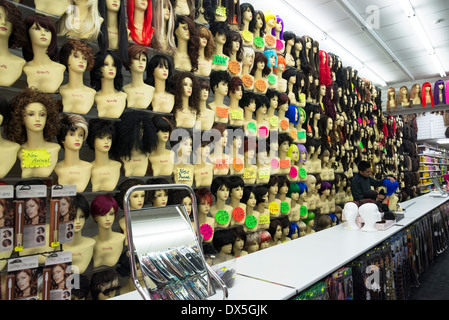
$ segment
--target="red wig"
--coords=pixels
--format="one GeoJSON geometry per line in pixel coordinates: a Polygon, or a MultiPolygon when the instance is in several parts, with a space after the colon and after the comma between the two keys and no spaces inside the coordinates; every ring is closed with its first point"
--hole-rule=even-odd
{"type": "Polygon", "coordinates": [[[319,50],[320,66],[319,75],[320,73],[320,84],[327,86],[331,85],[332,81],[330,69],[328,61],[329,61],[328,53],[323,50],[319,50]],[[325,60],[324,61],[323,55],[325,56],[325,60]]]}
{"type": "Polygon", "coordinates": [[[118,209],[118,205],[116,201],[113,197],[108,195],[103,194],[101,195],[96,196],[96,197],[92,202],[90,208],[90,212],[93,217],[102,216],[106,215],[109,212],[113,207],[115,215],[117,215],[118,209]]]}
{"type": "Polygon", "coordinates": [[[264,242],[271,241],[272,239],[272,238],[269,232],[265,230],[262,230],[260,233],[260,240],[259,244],[264,242]]]}
{"type": "Polygon", "coordinates": [[[213,200],[212,194],[210,190],[207,188],[201,188],[196,191],[196,195],[198,203],[202,203],[204,199],[207,203],[210,205],[208,206],[212,206],[213,200]]]}
{"type": "Polygon", "coordinates": [[[426,107],[427,104],[426,97],[425,89],[428,87],[430,88],[429,94],[431,99],[431,106],[434,107],[434,98],[432,92],[432,87],[430,83],[429,82],[425,82],[422,87],[422,106],[425,107],[426,107]]]}
{"type": "Polygon", "coordinates": [[[154,29],[151,24],[152,20],[152,4],[151,0],[148,0],[148,6],[145,13],[144,24],[142,29],[142,33],[139,35],[136,31],[137,29],[135,28],[133,19],[134,13],[134,6],[135,0],[127,0],[127,8],[128,24],[128,28],[130,31],[131,38],[138,44],[146,46],[150,46],[151,41],[153,33],[154,33],[154,29]]]}

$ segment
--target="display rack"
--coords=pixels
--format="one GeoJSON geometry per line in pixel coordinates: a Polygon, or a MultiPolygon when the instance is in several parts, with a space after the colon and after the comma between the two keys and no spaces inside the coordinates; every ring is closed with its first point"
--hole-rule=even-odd
{"type": "Polygon", "coordinates": [[[191,300],[204,299],[215,294],[211,280],[215,280],[221,288],[223,299],[227,299],[228,293],[226,286],[220,278],[205,261],[201,243],[202,235],[194,230],[199,230],[195,197],[192,187],[182,184],[169,184],[167,185],[141,185],[130,188],[125,195],[124,202],[124,207],[130,256],[131,273],[135,287],[145,300],[153,300],[165,294],[169,296],[173,295],[182,300],[187,299],[191,300]],[[162,190],[187,190],[190,194],[192,201],[192,212],[195,228],[192,225],[184,205],[177,205],[136,210],[130,210],[129,199],[132,192],[139,191],[162,190]],[[145,288],[141,284],[138,274],[142,274],[145,288]]]}
{"type": "Polygon", "coordinates": [[[436,177],[438,178],[441,184],[446,184],[443,174],[447,172],[448,168],[448,150],[443,149],[435,147],[431,145],[425,143],[418,145],[418,150],[420,161],[420,169],[419,167],[420,181],[419,186],[421,193],[427,193],[433,190],[435,186],[431,179],[431,178],[436,177]]]}

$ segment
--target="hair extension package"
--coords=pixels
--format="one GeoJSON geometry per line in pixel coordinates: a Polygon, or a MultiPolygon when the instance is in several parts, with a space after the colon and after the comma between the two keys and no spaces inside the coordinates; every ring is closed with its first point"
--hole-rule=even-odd
{"type": "Polygon", "coordinates": [[[4,252],[13,251],[14,245],[15,212],[15,208],[13,199],[14,195],[14,189],[12,185],[2,185],[0,188],[0,252],[4,252]]]}
{"type": "Polygon", "coordinates": [[[74,222],[77,210],[74,197],[76,196],[76,185],[54,185],[51,190],[50,211],[50,222],[49,239],[48,243],[50,247],[57,247],[61,244],[71,242],[74,236],[74,222]]]}
{"type": "Polygon", "coordinates": [[[16,238],[17,240],[15,250],[17,251],[21,251],[25,248],[43,247],[46,243],[46,222],[47,206],[46,201],[47,189],[46,185],[16,185],[16,238]],[[23,224],[19,223],[23,220],[23,224]]]}
{"type": "Polygon", "coordinates": [[[79,284],[75,283],[72,284],[72,278],[75,280],[80,278],[78,277],[72,277],[72,252],[68,251],[52,253],[51,255],[47,256],[43,270],[42,277],[42,300],[71,300],[71,291],[72,285],[79,288],[79,284]]]}
{"type": "Polygon", "coordinates": [[[35,256],[30,256],[13,259],[8,260],[6,282],[5,295],[4,300],[37,300],[38,296],[39,270],[38,256],[34,255],[35,256]]]}

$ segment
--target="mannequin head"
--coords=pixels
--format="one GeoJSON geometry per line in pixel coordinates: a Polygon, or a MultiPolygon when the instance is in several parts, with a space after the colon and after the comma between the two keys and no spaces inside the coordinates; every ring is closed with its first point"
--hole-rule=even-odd
{"type": "Polygon", "coordinates": [[[259,250],[261,250],[265,249],[269,247],[270,241],[272,241],[272,238],[270,234],[267,230],[262,230],[257,232],[260,234],[259,245],[259,250]]]}
{"type": "Polygon", "coordinates": [[[299,198],[300,192],[300,188],[298,184],[294,182],[290,182],[289,188],[288,192],[286,196],[292,199],[292,203],[294,201],[297,201],[299,198]]]}
{"type": "Polygon", "coordinates": [[[187,53],[189,57],[192,69],[186,71],[195,72],[198,68],[198,57],[199,41],[199,37],[195,25],[194,21],[186,16],[178,16],[175,23],[174,28],[175,44],[179,49],[179,42],[183,41],[187,41],[187,53]]]}
{"type": "Polygon", "coordinates": [[[268,188],[265,186],[259,185],[255,187],[254,187],[253,191],[256,201],[256,206],[261,205],[263,205],[264,209],[266,207],[268,207],[268,188]]]}
{"type": "Polygon", "coordinates": [[[239,176],[232,176],[229,178],[230,188],[230,195],[231,199],[238,199],[239,201],[243,198],[244,183],[243,179],[239,176]]]}
{"type": "Polygon", "coordinates": [[[269,10],[264,12],[265,21],[267,25],[267,27],[272,28],[274,28],[277,22],[276,17],[276,15],[271,11],[269,10]]]}
{"type": "Polygon", "coordinates": [[[76,216],[74,220],[74,230],[75,232],[79,232],[82,230],[86,220],[89,218],[90,214],[89,202],[87,200],[83,195],[79,194],[78,194],[74,197],[74,201],[76,212],[76,216]]]}
{"type": "Polygon", "coordinates": [[[317,181],[316,176],[308,174],[306,178],[306,184],[308,188],[308,190],[313,191],[316,189],[316,185],[317,181]]]}
{"type": "Polygon", "coordinates": [[[277,68],[278,64],[278,61],[276,52],[273,50],[265,50],[264,53],[267,58],[267,66],[271,68],[277,68]]]}
{"type": "Polygon", "coordinates": [[[279,191],[278,191],[280,195],[285,195],[288,193],[290,182],[287,177],[286,175],[280,175],[278,176],[279,182],[279,191]]]}
{"type": "Polygon", "coordinates": [[[144,73],[147,68],[148,62],[148,49],[143,46],[135,44],[130,44],[128,47],[128,53],[129,59],[123,62],[123,65],[127,71],[129,71],[132,73],[144,73]]]}
{"type": "Polygon", "coordinates": [[[85,141],[88,136],[88,124],[83,116],[76,114],[63,114],[61,117],[61,127],[57,137],[58,142],[63,149],[74,150],[80,150],[84,141],[85,141]]]}
{"type": "Polygon", "coordinates": [[[286,113],[285,114],[286,117],[288,118],[289,122],[294,124],[294,125],[298,124],[299,118],[299,112],[298,107],[297,107],[294,105],[289,105],[286,113]]]}
{"type": "Polygon", "coordinates": [[[240,5],[241,23],[240,28],[242,31],[242,27],[245,22],[250,23],[254,20],[255,20],[255,10],[252,4],[248,3],[241,3],[240,5]]]}
{"type": "Polygon", "coordinates": [[[247,65],[248,66],[248,70],[251,71],[253,68],[254,64],[255,54],[254,50],[250,47],[245,46],[244,48],[243,46],[242,57],[242,61],[243,65],[247,65]]]}
{"type": "Polygon", "coordinates": [[[71,32],[73,36],[78,38],[82,38],[93,42],[97,40],[98,36],[101,31],[101,25],[104,20],[100,17],[99,6],[98,7],[99,1],[89,0],[82,4],[85,8],[87,12],[83,20],[76,19],[77,12],[78,8],[75,9],[75,5],[77,8],[80,4],[75,0],[69,0],[70,5],[67,8],[65,15],[62,16],[59,22],[59,34],[64,36],[71,32]]]}
{"type": "Polygon", "coordinates": [[[127,49],[128,45],[128,35],[126,22],[125,1],[123,0],[118,1],[118,8],[112,5],[112,2],[107,0],[98,0],[98,11],[100,15],[103,19],[98,36],[98,43],[101,51],[111,48],[112,49],[117,49],[118,53],[123,62],[128,60],[128,53],[127,49]],[[112,12],[116,13],[118,38],[117,47],[115,48],[110,47],[109,38],[109,33],[107,28],[108,24],[108,12],[112,12]]]}
{"type": "Polygon", "coordinates": [[[235,237],[234,233],[230,230],[219,230],[214,233],[213,243],[214,247],[220,254],[224,254],[231,255],[232,251],[232,248],[235,241],[235,237]]]}
{"type": "Polygon", "coordinates": [[[73,39],[69,39],[61,48],[59,54],[59,62],[65,66],[68,72],[81,72],[89,71],[93,68],[94,64],[94,56],[91,47],[85,42],[79,40],[73,39]],[[81,62],[83,66],[81,69],[80,64],[81,62]]]}
{"type": "Polygon", "coordinates": [[[174,32],[175,14],[170,0],[162,0],[160,1],[155,1],[153,5],[153,16],[151,22],[154,29],[154,36],[151,41],[151,45],[154,49],[168,53],[168,54],[172,54],[176,52],[176,46],[174,38],[174,32]],[[164,37],[166,38],[166,47],[162,43],[164,37]],[[165,15],[168,9],[168,17],[165,15]]]}
{"type": "Polygon", "coordinates": [[[265,16],[262,10],[255,10],[255,13],[254,18],[250,23],[249,30],[254,33],[256,30],[260,30],[260,34],[259,35],[260,37],[264,37],[265,33],[266,23],[265,16]]]}
{"type": "Polygon", "coordinates": [[[106,50],[105,52],[98,52],[95,56],[95,62],[93,67],[90,72],[91,80],[91,85],[96,91],[100,91],[102,86],[102,79],[109,79],[113,78],[114,88],[118,91],[122,91],[123,83],[122,66],[122,62],[120,58],[114,51],[110,50],[106,50]]]}
{"type": "Polygon", "coordinates": [[[86,143],[87,143],[91,150],[96,150],[100,151],[109,152],[116,138],[114,123],[110,120],[95,118],[89,121],[89,134],[86,139],[86,143]]]}
{"type": "Polygon", "coordinates": [[[5,125],[5,133],[8,139],[19,144],[24,144],[27,140],[27,131],[42,130],[44,139],[47,141],[52,141],[59,131],[60,125],[60,119],[57,106],[55,102],[50,95],[33,88],[25,88],[10,101],[11,113],[10,121],[5,125]],[[42,116],[40,120],[41,126],[37,128],[25,121],[26,114],[30,116],[32,115],[41,114],[42,116]]]}
{"type": "Polygon", "coordinates": [[[291,143],[293,142],[293,140],[289,134],[285,133],[281,133],[278,135],[278,139],[279,151],[282,152],[287,152],[291,143]]]}
{"type": "Polygon", "coordinates": [[[111,196],[104,194],[102,194],[95,197],[90,206],[90,213],[94,219],[94,221],[98,223],[99,228],[109,229],[111,228],[118,211],[118,206],[116,200],[111,196]]]}
{"type": "Polygon", "coordinates": [[[283,36],[284,30],[284,23],[282,19],[279,15],[276,15],[276,24],[274,28],[272,29],[272,33],[270,33],[274,36],[276,36],[276,33],[279,33],[279,38],[280,40],[284,40],[283,36]]]}
{"type": "Polygon", "coordinates": [[[126,112],[121,115],[121,121],[116,122],[117,143],[112,146],[111,152],[115,159],[129,159],[133,151],[138,150],[145,153],[151,153],[155,148],[157,144],[157,137],[155,129],[150,116],[146,112],[140,111],[134,111],[132,112],[126,112]]]}
{"type": "Polygon", "coordinates": [[[205,42],[204,51],[204,57],[209,60],[212,59],[214,53],[215,47],[215,42],[211,32],[207,27],[203,25],[199,25],[198,27],[199,47],[202,47],[204,42],[205,42]]]}
{"type": "Polygon", "coordinates": [[[271,220],[270,225],[268,231],[270,235],[272,240],[280,240],[282,236],[282,225],[280,221],[281,220],[276,219],[275,220],[271,220]]]}
{"type": "Polygon", "coordinates": [[[430,83],[429,82],[425,82],[422,87],[422,103],[423,107],[425,107],[430,103],[433,108],[434,106],[434,97],[432,93],[432,88],[430,83]],[[430,97],[430,101],[427,101],[427,95],[431,96],[430,97]]]}
{"type": "Polygon", "coordinates": [[[381,220],[381,214],[377,205],[378,204],[372,203],[364,203],[366,204],[362,204],[359,208],[359,213],[364,222],[364,226],[361,229],[361,231],[372,232],[378,231],[375,227],[375,223],[381,220]]]}
{"type": "Polygon", "coordinates": [[[307,150],[305,146],[301,144],[297,144],[298,151],[299,155],[298,162],[303,162],[301,163],[307,162],[308,156],[307,150]]]}
{"type": "Polygon", "coordinates": [[[437,80],[434,85],[434,104],[437,105],[442,104],[446,104],[446,91],[445,84],[444,80],[437,80]],[[440,90],[442,94],[442,100],[441,102],[439,96],[440,94],[440,90]]]}
{"type": "Polygon", "coordinates": [[[214,39],[215,44],[218,46],[222,46],[226,43],[227,39],[230,29],[226,22],[214,22],[209,25],[209,28],[211,32],[214,39]]]}
{"type": "Polygon", "coordinates": [[[58,57],[57,37],[56,30],[55,26],[49,17],[38,13],[34,13],[29,15],[25,20],[25,31],[27,40],[22,49],[23,56],[26,61],[32,61],[34,56],[33,51],[33,46],[38,47],[46,48],[46,52],[51,60],[56,61],[58,57]],[[41,30],[45,30],[46,36],[44,37],[48,40],[42,41],[40,36],[41,34],[41,30]]]}
{"type": "Polygon", "coordinates": [[[252,253],[258,251],[259,249],[260,234],[257,232],[253,232],[247,234],[245,245],[245,249],[248,253],[252,253]]]}
{"type": "Polygon", "coordinates": [[[268,60],[264,53],[260,52],[256,52],[255,55],[254,64],[252,69],[251,70],[250,74],[254,76],[257,70],[261,71],[262,75],[262,77],[265,77],[269,75],[271,71],[268,65],[268,60]]]}
{"type": "Polygon", "coordinates": [[[323,181],[322,180],[320,189],[318,191],[319,194],[322,195],[329,196],[332,188],[332,184],[330,182],[326,181],[323,181]]]}
{"type": "Polygon", "coordinates": [[[157,143],[163,143],[167,142],[170,138],[171,133],[173,128],[169,120],[165,116],[159,115],[155,115],[157,116],[152,117],[152,121],[155,128],[158,139],[157,138],[157,143]]]}
{"type": "Polygon", "coordinates": [[[228,94],[232,100],[232,98],[239,100],[241,100],[241,99],[243,95],[243,85],[242,81],[240,77],[235,76],[230,79],[228,87],[228,94]]]}
{"type": "Polygon", "coordinates": [[[307,227],[313,227],[314,223],[315,215],[313,212],[308,212],[307,218],[304,220],[303,220],[307,227]]]}
{"type": "Polygon", "coordinates": [[[171,61],[167,56],[161,55],[154,55],[149,61],[147,69],[147,77],[145,81],[148,85],[155,86],[156,80],[161,80],[165,82],[165,92],[172,92],[173,65],[171,61]]]}
{"type": "Polygon", "coordinates": [[[300,230],[298,224],[294,222],[291,222],[290,224],[288,237],[293,240],[298,238],[300,230]]]}
{"type": "Polygon", "coordinates": [[[199,93],[200,95],[199,85],[198,81],[196,77],[187,72],[178,72],[174,77],[174,81],[175,85],[174,89],[175,101],[173,111],[174,115],[183,108],[183,99],[188,97],[188,106],[192,111],[196,111],[197,115],[200,113],[199,104],[199,93]]]}
{"type": "Polygon", "coordinates": [[[154,31],[152,24],[152,14],[153,16],[152,1],[150,0],[139,1],[131,0],[127,0],[127,7],[128,27],[132,40],[141,45],[150,46],[150,45],[154,31]],[[144,19],[143,23],[142,30],[138,30],[134,23],[134,14],[135,10],[144,11],[144,19]]]}
{"type": "MultiPolygon", "coordinates": [[[[128,190],[132,187],[139,185],[144,185],[144,181],[140,179],[131,178],[125,180],[121,182],[118,188],[119,193],[115,195],[115,199],[119,208],[124,209],[124,198],[128,190]]],[[[141,192],[136,190],[130,194],[128,201],[131,210],[136,209],[140,209],[144,206],[147,199],[146,193],[143,189],[141,192]]]]}
{"type": "Polygon", "coordinates": [[[231,77],[227,71],[215,71],[215,70],[211,72],[210,79],[210,85],[211,89],[214,94],[216,93],[222,95],[227,95],[229,91],[228,89],[231,79],[231,77]]]}
{"type": "Polygon", "coordinates": [[[197,189],[195,193],[197,201],[198,210],[199,214],[208,214],[213,203],[213,197],[211,192],[210,192],[208,188],[199,188],[201,189],[197,189]]]}
{"type": "Polygon", "coordinates": [[[229,179],[224,177],[215,177],[212,182],[210,189],[212,194],[214,195],[217,200],[226,201],[228,198],[231,185],[229,179]]]}
{"type": "MultiPolygon", "coordinates": [[[[148,191],[148,200],[152,203],[153,207],[162,207],[166,206],[169,200],[169,196],[168,189],[154,189],[148,191]]],[[[168,185],[169,183],[166,179],[162,178],[153,178],[148,180],[147,179],[146,184],[157,185],[168,185]]]]}
{"type": "Polygon", "coordinates": [[[233,52],[234,54],[235,52],[236,59],[237,61],[241,62],[243,57],[243,40],[241,35],[238,31],[234,30],[229,30],[228,35],[227,33],[226,41],[223,47],[223,53],[228,56],[231,56],[233,52]]]}
{"type": "Polygon", "coordinates": [[[25,27],[23,23],[22,15],[20,11],[17,6],[9,2],[5,1],[0,1],[0,11],[9,21],[5,23],[7,30],[2,32],[1,37],[8,37],[8,48],[15,48],[24,46],[26,42],[26,34],[25,27]],[[8,22],[10,24],[8,27],[8,22]]]}

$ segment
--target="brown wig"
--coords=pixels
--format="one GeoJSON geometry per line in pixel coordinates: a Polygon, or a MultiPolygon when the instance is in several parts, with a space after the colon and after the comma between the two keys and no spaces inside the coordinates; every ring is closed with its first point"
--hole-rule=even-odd
{"type": "Polygon", "coordinates": [[[47,29],[51,32],[52,39],[47,50],[47,54],[51,60],[56,61],[58,57],[57,36],[56,29],[54,24],[49,17],[39,13],[35,13],[29,15],[25,20],[25,26],[26,42],[22,49],[23,56],[26,61],[31,61],[34,57],[29,31],[32,26],[36,23],[40,27],[47,29]]]}
{"type": "Polygon", "coordinates": [[[90,71],[93,68],[95,59],[92,49],[86,42],[74,39],[69,39],[61,48],[59,54],[59,62],[68,68],[68,60],[73,51],[74,53],[78,52],[82,54],[87,60],[87,64],[86,71],[90,71]]]}
{"type": "Polygon", "coordinates": [[[24,23],[23,25],[22,15],[20,11],[16,5],[4,0],[0,0],[0,6],[4,8],[7,18],[13,25],[13,29],[8,41],[8,48],[15,48],[24,46],[26,43],[26,33],[24,23]]]}
{"type": "Polygon", "coordinates": [[[187,72],[178,72],[174,77],[175,86],[174,87],[175,102],[174,103],[173,114],[175,115],[177,111],[182,110],[182,100],[183,92],[184,88],[182,84],[185,78],[190,78],[192,81],[192,93],[188,100],[189,109],[196,112],[198,116],[200,113],[199,101],[200,93],[199,85],[198,81],[196,77],[187,72]]]}
{"type": "Polygon", "coordinates": [[[204,50],[204,55],[207,60],[209,60],[213,58],[215,47],[215,41],[213,36],[211,32],[207,27],[203,25],[200,25],[196,28],[198,28],[198,37],[201,38],[206,38],[207,40],[207,44],[204,50]]]}
{"type": "Polygon", "coordinates": [[[60,126],[60,119],[56,102],[50,95],[32,87],[28,88],[24,89],[10,101],[11,111],[11,119],[5,126],[5,132],[8,139],[19,144],[24,144],[27,140],[27,133],[24,125],[25,107],[32,103],[40,103],[45,106],[47,114],[47,119],[43,134],[45,140],[50,142],[58,133],[60,126]]]}
{"type": "Polygon", "coordinates": [[[130,66],[133,59],[136,59],[136,57],[140,58],[140,55],[144,54],[147,59],[147,62],[145,68],[145,70],[148,64],[148,51],[147,47],[140,45],[134,44],[130,44],[128,48],[128,59],[127,61],[123,61],[123,65],[128,72],[130,70],[130,66]]]}
{"type": "MultiPolygon", "coordinates": [[[[199,39],[198,34],[193,20],[186,16],[178,16],[177,21],[176,19],[174,30],[178,28],[180,24],[187,24],[189,30],[190,38],[188,41],[188,54],[192,67],[191,72],[195,72],[198,68],[198,61],[199,39]]],[[[175,42],[177,46],[177,38],[175,34],[175,42]]]]}

